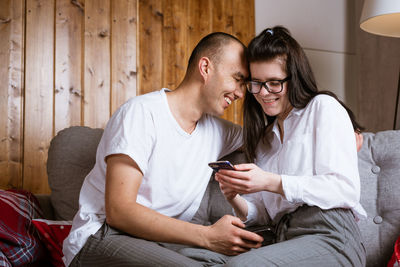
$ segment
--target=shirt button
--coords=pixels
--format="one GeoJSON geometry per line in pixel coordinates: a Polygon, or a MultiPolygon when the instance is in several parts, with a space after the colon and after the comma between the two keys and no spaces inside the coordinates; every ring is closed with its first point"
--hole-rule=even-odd
{"type": "Polygon", "coordinates": [[[373,166],[371,169],[371,170],[374,174],[378,174],[380,171],[380,167],[378,166],[373,166]]]}
{"type": "Polygon", "coordinates": [[[373,220],[375,224],[381,224],[383,222],[383,218],[380,216],[376,216],[376,218],[375,216],[373,220]]]}

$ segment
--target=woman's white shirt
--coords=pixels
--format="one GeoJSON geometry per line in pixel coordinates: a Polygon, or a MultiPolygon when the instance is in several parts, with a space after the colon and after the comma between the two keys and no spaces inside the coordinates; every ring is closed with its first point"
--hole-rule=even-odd
{"type": "Polygon", "coordinates": [[[271,220],[275,223],[285,214],[293,211],[302,205],[317,206],[322,209],[341,208],[350,208],[358,219],[367,216],[360,203],[360,180],[358,170],[358,162],[354,130],[347,112],[339,102],[327,95],[316,95],[304,109],[293,109],[283,123],[284,133],[282,141],[276,120],[272,130],[265,137],[269,142],[260,142],[256,150],[256,164],[265,171],[281,175],[283,188],[284,196],[264,191],[244,196],[247,201],[248,207],[247,225],[264,224],[271,220]]]}

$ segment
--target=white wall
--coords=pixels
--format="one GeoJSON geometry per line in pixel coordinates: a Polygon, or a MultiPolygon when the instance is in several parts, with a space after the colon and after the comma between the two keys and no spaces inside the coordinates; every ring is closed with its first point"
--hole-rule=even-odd
{"type": "Polygon", "coordinates": [[[354,16],[355,4],[353,0],[255,0],[255,8],[256,34],[260,33],[263,29],[277,25],[282,25],[289,29],[293,37],[300,43],[309,59],[315,75],[320,90],[329,90],[335,92],[339,97],[347,103],[352,102],[352,88],[355,90],[357,78],[354,74],[355,62],[355,28],[357,23],[354,16]]]}

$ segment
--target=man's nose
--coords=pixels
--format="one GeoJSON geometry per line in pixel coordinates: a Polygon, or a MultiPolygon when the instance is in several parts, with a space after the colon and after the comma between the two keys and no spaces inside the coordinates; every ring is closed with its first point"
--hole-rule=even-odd
{"type": "Polygon", "coordinates": [[[245,86],[240,85],[236,87],[235,92],[234,90],[235,99],[242,98],[243,98],[245,90],[246,90],[245,87],[245,86]]]}

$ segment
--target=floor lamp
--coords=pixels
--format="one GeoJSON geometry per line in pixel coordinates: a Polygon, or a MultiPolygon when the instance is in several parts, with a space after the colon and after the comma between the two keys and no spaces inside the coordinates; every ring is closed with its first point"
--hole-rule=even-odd
{"type": "MultiPolygon", "coordinates": [[[[362,11],[360,22],[360,28],[367,32],[374,34],[390,37],[400,37],[400,0],[365,0],[362,11]]],[[[394,122],[393,129],[400,129],[400,70],[399,71],[399,76],[396,101],[394,122]]]]}

